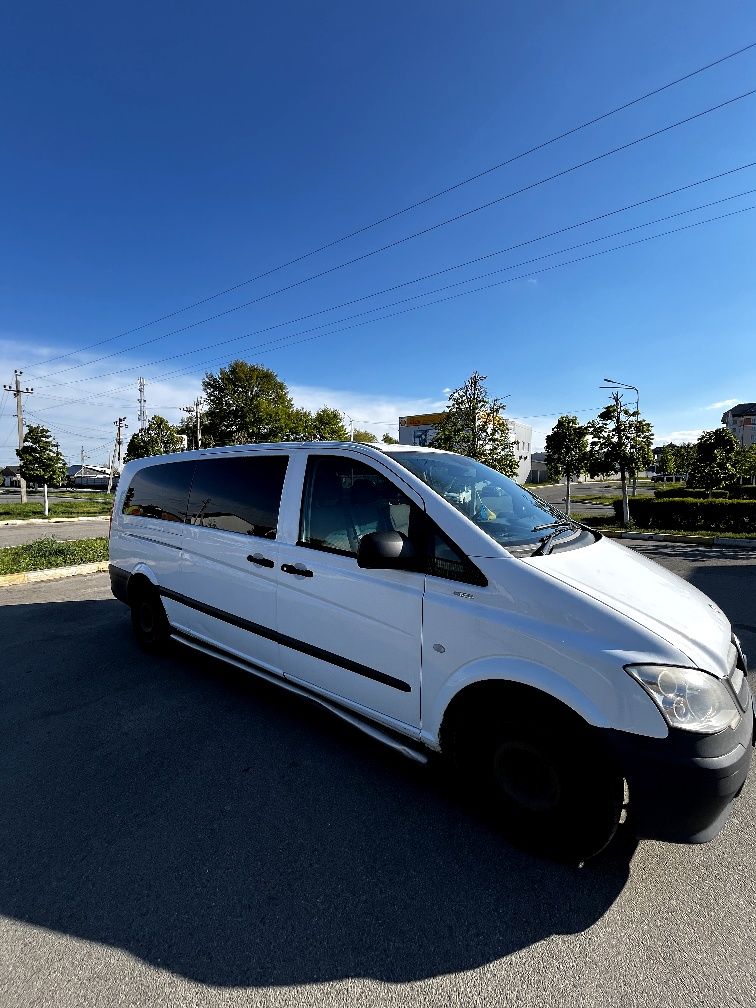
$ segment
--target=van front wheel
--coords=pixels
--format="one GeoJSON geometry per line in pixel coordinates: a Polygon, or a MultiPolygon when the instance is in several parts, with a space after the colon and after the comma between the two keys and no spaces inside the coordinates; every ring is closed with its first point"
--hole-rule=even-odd
{"type": "Polygon", "coordinates": [[[170,629],[163,605],[157,592],[153,587],[144,586],[137,590],[131,600],[131,620],[133,631],[141,647],[146,651],[152,653],[158,653],[166,648],[170,635],[170,629]]]}
{"type": "Polygon", "coordinates": [[[473,746],[464,762],[474,773],[485,803],[504,833],[515,843],[556,858],[582,862],[599,853],[612,840],[619,824],[624,795],[623,777],[591,743],[587,732],[558,729],[554,725],[514,722],[498,725],[473,746]]]}

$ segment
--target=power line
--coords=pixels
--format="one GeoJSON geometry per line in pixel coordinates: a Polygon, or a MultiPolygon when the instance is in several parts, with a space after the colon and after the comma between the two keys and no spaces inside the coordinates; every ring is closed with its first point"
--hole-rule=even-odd
{"type": "MultiPolygon", "coordinates": [[[[431,202],[496,171],[644,101],[756,47],[754,42],[716,59],[684,75],[636,97],[603,113],[440,190],[414,203],[264,271],[220,291],[108,338],[94,342],[74,351],[48,358],[48,362],[63,359],[137,332],[265,278],[431,202]]],[[[584,163],[587,164],[638,143],[737,101],[755,92],[751,91],[632,142],[584,163]]],[[[525,190],[523,189],[434,226],[431,230],[445,225],[525,190]]],[[[428,232],[422,231],[368,253],[372,255],[428,232]]],[[[578,165],[533,185],[541,184],[584,165],[578,165]]],[[[340,268],[360,260],[356,259],[335,268],[340,268]]]]}
{"type": "MultiPolygon", "coordinates": [[[[386,304],[361,311],[337,320],[331,320],[279,339],[245,348],[245,352],[275,345],[279,343],[286,345],[293,336],[301,336],[314,331],[328,328],[333,325],[358,319],[377,311],[383,311],[388,308],[395,307],[411,301],[431,296],[456,287],[490,277],[506,271],[517,269],[555,256],[562,255],[574,250],[596,244],[642,228],[651,226],[687,214],[699,211],[756,192],[756,189],[750,189],[739,193],[684,210],[635,225],[563,248],[517,263],[502,267],[498,269],[450,283],[437,288],[414,295],[386,304]]],[[[268,327],[264,329],[247,333],[226,341],[216,342],[216,346],[237,342],[242,339],[261,334],[275,328],[318,315],[325,311],[331,311],[370,297],[374,297],[417,281],[417,280],[404,283],[345,302],[340,305],[334,306],[288,322],[268,327]]],[[[86,379],[80,379],[67,383],[72,385],[90,381],[94,379],[106,378],[136,370],[140,370],[147,366],[153,366],[157,364],[161,364],[200,352],[203,348],[197,348],[187,351],[182,351],[154,361],[115,371],[87,377],[86,379]]],[[[686,227],[692,227],[715,220],[721,219],[719,216],[705,221],[697,222],[686,227]]],[[[446,272],[449,270],[442,270],[418,279],[427,279],[440,273],[446,272]]],[[[649,240],[650,238],[661,237],[676,232],[670,231],[657,236],[649,236],[643,240],[649,240]]],[[[429,305],[417,305],[412,311],[429,305]]],[[[167,373],[173,375],[183,372],[178,371],[167,373]]],[[[468,293],[472,293],[475,291],[469,291],[456,296],[468,293]]],[[[476,290],[489,289],[485,287],[476,290]]],[[[434,301],[429,304],[439,303],[434,301]]],[[[459,267],[448,267],[452,269],[459,267]]],[[[485,256],[480,258],[489,258],[485,256]]]]}
{"type": "MultiPolygon", "coordinates": [[[[756,162],[751,162],[644,199],[553,231],[433,272],[336,305],[258,330],[257,333],[267,332],[273,329],[300,322],[332,310],[336,310],[369,298],[378,296],[411,284],[420,282],[529,245],[641,206],[756,166],[756,162]]],[[[231,307],[207,318],[196,321],[141,342],[54,372],[56,376],[110,359],[155,343],[174,335],[184,332],[248,307],[279,292],[272,292],[251,301],[231,307]]],[[[51,376],[38,374],[37,381],[51,376]]],[[[215,345],[222,345],[235,341],[231,339],[215,345]]],[[[234,339],[242,339],[249,334],[234,339]]],[[[135,366],[132,370],[140,370],[135,366]]]]}
{"type": "MultiPolygon", "coordinates": [[[[536,276],[570,265],[579,263],[650,241],[677,233],[756,209],[754,205],[654,235],[648,236],[607,249],[545,267],[489,284],[395,312],[358,322],[323,333],[269,347],[261,352],[271,352],[278,349],[283,349],[355,329],[375,322],[388,320],[420,309],[438,305],[463,297],[536,276]]],[[[164,378],[186,373],[187,369],[180,369],[160,375],[164,378]]],[[[225,356],[204,361],[203,365],[225,360],[225,356]]],[[[258,347],[251,347],[241,350],[245,352],[258,347]]]]}

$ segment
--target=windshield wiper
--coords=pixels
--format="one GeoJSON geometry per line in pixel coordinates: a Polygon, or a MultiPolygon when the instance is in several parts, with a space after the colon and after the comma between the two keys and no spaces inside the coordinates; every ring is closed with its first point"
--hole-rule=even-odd
{"type": "Polygon", "coordinates": [[[568,527],[575,523],[570,520],[564,519],[564,520],[538,525],[532,528],[531,531],[535,532],[547,529],[568,527]]]}
{"type": "Polygon", "coordinates": [[[572,528],[575,523],[567,520],[563,520],[536,526],[532,530],[533,532],[540,531],[547,529],[553,529],[551,533],[543,538],[539,546],[534,551],[530,556],[546,555],[551,551],[550,547],[553,542],[565,529],[572,528]]]}

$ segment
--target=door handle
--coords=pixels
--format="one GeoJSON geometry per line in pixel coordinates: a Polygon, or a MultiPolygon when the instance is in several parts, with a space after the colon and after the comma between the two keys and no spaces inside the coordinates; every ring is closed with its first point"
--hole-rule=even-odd
{"type": "Polygon", "coordinates": [[[272,568],[275,566],[274,561],[267,558],[258,552],[247,557],[247,560],[251,563],[267,568],[272,568]]]}
{"type": "Polygon", "coordinates": [[[313,571],[309,570],[302,564],[282,564],[281,569],[284,573],[305,577],[313,577],[313,571]]]}

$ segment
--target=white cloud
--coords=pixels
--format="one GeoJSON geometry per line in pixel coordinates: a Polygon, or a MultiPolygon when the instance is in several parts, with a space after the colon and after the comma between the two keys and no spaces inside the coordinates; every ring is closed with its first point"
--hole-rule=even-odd
{"type": "Polygon", "coordinates": [[[352,418],[356,427],[367,429],[380,438],[384,432],[397,437],[398,416],[439,411],[445,407],[447,400],[435,400],[428,397],[417,398],[355,392],[350,390],[324,387],[291,385],[289,391],[296,405],[311,410],[316,410],[325,405],[336,408],[352,418]]]}
{"type": "Polygon", "coordinates": [[[702,408],[708,410],[728,409],[728,408],[738,404],[741,400],[733,398],[712,403],[702,408]]]}
{"type": "MultiPolygon", "coordinates": [[[[62,452],[70,464],[79,461],[82,446],[91,464],[106,464],[112,448],[115,430],[113,420],[126,415],[128,427],[125,433],[127,440],[138,427],[138,369],[128,374],[101,378],[95,376],[107,368],[102,364],[81,367],[63,374],[62,369],[77,363],[77,358],[52,362],[49,366],[44,362],[63,353],[60,347],[52,348],[33,343],[27,338],[0,338],[0,375],[2,384],[13,384],[14,369],[22,367],[22,386],[34,388],[33,394],[23,397],[24,418],[27,424],[40,424],[50,429],[60,444],[62,452]],[[53,377],[57,369],[61,370],[60,378],[53,377]]],[[[153,381],[146,379],[147,414],[159,413],[175,424],[182,416],[179,407],[191,403],[201,390],[199,379],[188,376],[173,380],[153,381]]],[[[0,466],[16,463],[17,432],[14,395],[0,393],[0,466]]],[[[116,357],[111,370],[129,367],[133,361],[116,357]]]]}
{"type": "Polygon", "coordinates": [[[678,444],[695,442],[703,432],[703,429],[692,429],[688,430],[674,431],[669,433],[657,434],[654,439],[655,445],[659,446],[672,442],[678,444]]]}
{"type": "MultiPolygon", "coordinates": [[[[113,421],[121,415],[127,418],[126,443],[138,426],[138,397],[137,382],[141,369],[145,373],[148,417],[158,412],[174,424],[184,417],[179,408],[190,403],[201,393],[201,376],[179,376],[158,381],[149,378],[150,367],[138,368],[132,358],[117,357],[110,361],[63,371],[79,361],[77,355],[65,360],[46,361],[61,354],[64,350],[40,345],[20,337],[5,334],[0,340],[0,384],[13,384],[14,368],[24,367],[22,383],[34,388],[34,393],[23,399],[26,424],[41,424],[52,431],[69,463],[79,462],[82,445],[92,464],[106,464],[112,448],[115,430],[113,421]],[[130,369],[127,374],[97,377],[101,372],[130,369]]],[[[314,411],[326,404],[352,416],[355,426],[374,432],[379,439],[385,432],[397,436],[399,416],[442,410],[446,404],[445,398],[395,396],[391,394],[370,394],[322,386],[290,385],[289,390],[296,405],[314,411]]],[[[0,391],[0,466],[17,463],[15,452],[17,438],[14,397],[0,391]]]]}

